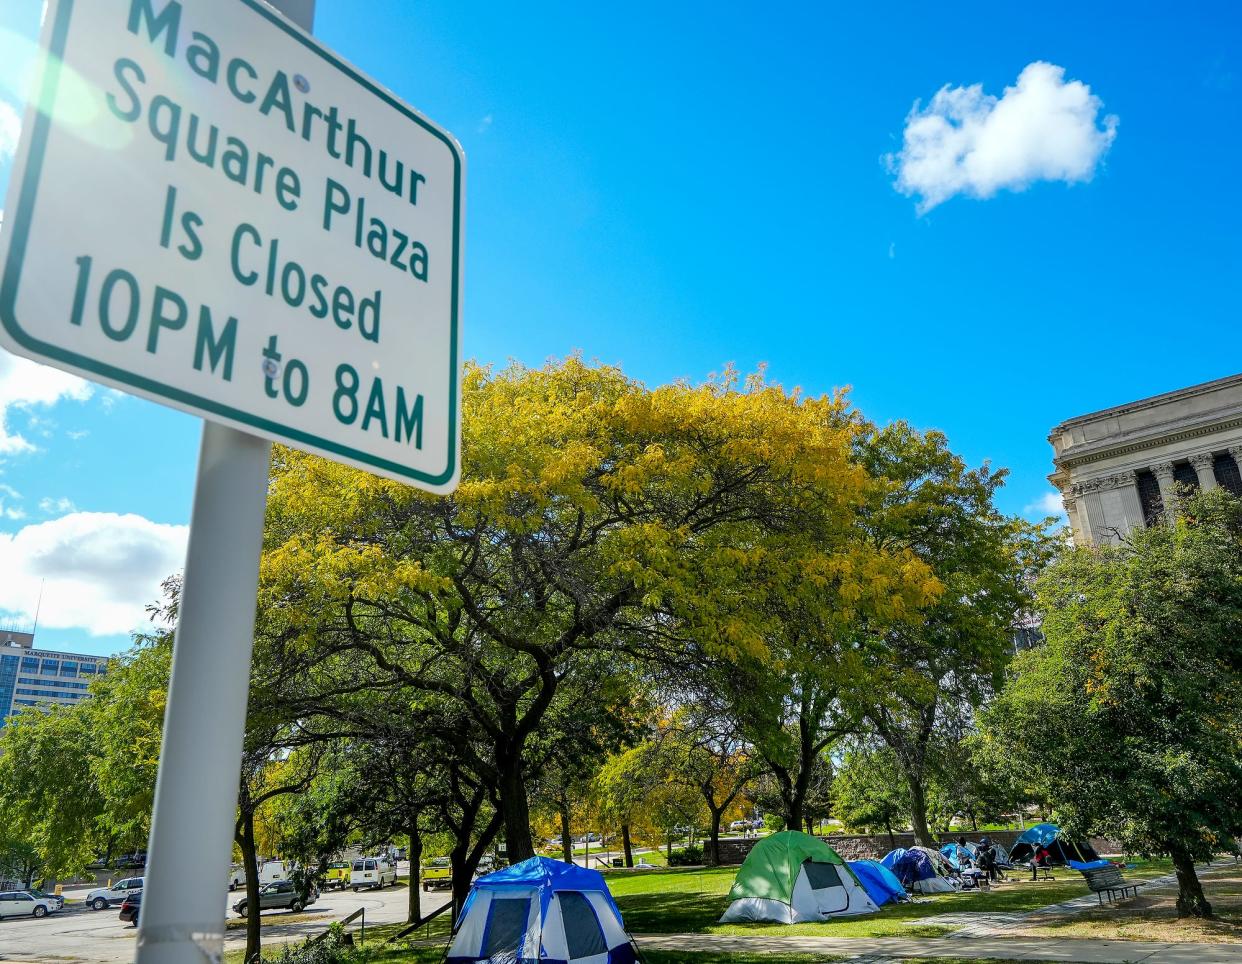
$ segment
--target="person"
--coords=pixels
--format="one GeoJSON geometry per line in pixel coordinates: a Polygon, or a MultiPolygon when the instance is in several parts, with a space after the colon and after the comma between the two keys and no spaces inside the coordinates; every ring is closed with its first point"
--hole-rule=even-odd
{"type": "Polygon", "coordinates": [[[1030,863],[1032,874],[1032,882],[1038,879],[1038,872],[1041,867],[1045,868],[1049,866],[1050,852],[1043,845],[1038,845],[1035,849],[1030,863]]]}
{"type": "Polygon", "coordinates": [[[979,866],[987,875],[989,881],[996,881],[1000,880],[997,864],[995,851],[989,838],[985,836],[981,840],[978,847],[977,856],[979,866]]]}

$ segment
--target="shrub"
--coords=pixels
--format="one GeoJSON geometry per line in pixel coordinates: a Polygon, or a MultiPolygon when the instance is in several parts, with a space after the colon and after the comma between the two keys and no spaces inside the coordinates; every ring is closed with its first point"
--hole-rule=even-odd
{"type": "Polygon", "coordinates": [[[785,820],[779,815],[770,813],[764,816],[763,820],[765,829],[772,833],[782,832],[785,828],[785,820]]]}
{"type": "Polygon", "coordinates": [[[300,945],[286,944],[275,959],[276,964],[344,964],[351,959],[353,948],[352,941],[348,939],[340,923],[334,923],[324,938],[316,943],[306,942],[300,945]]]}
{"type": "Polygon", "coordinates": [[[679,849],[674,849],[668,861],[669,866],[684,866],[701,865],[703,861],[703,848],[698,845],[692,845],[679,849]]]}

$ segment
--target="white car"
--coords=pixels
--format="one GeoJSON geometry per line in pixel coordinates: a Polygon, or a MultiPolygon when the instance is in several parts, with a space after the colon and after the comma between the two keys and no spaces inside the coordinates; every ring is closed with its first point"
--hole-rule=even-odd
{"type": "Polygon", "coordinates": [[[9,891],[0,893],[0,918],[32,916],[39,919],[59,910],[59,904],[53,899],[36,897],[26,891],[9,891]]]}
{"type": "Polygon", "coordinates": [[[350,886],[354,892],[367,888],[381,889],[388,884],[395,884],[397,879],[396,867],[383,857],[369,857],[355,860],[352,866],[350,876],[350,886]]]}
{"type": "Polygon", "coordinates": [[[89,907],[95,910],[103,910],[110,906],[116,906],[123,902],[128,895],[143,888],[144,877],[135,877],[122,879],[117,881],[109,887],[92,890],[86,895],[85,902],[89,907]]]}

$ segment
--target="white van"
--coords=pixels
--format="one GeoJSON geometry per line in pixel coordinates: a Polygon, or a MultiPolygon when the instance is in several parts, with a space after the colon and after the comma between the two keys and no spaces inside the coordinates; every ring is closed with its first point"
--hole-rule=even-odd
{"type": "Polygon", "coordinates": [[[259,883],[262,885],[290,879],[295,867],[295,863],[279,860],[266,860],[259,865],[259,883]]]}
{"type": "Polygon", "coordinates": [[[379,857],[367,857],[354,860],[350,875],[350,885],[354,893],[364,888],[382,889],[386,884],[395,884],[397,879],[396,867],[385,858],[379,857]]]}
{"type": "Polygon", "coordinates": [[[244,886],[245,882],[245,875],[243,867],[238,864],[231,864],[228,873],[228,890],[231,892],[235,890],[240,886],[244,886]]]}

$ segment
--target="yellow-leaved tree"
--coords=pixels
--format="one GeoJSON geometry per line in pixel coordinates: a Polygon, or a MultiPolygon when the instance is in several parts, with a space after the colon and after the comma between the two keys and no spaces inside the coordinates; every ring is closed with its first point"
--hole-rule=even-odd
{"type": "Polygon", "coordinates": [[[678,383],[650,390],[617,369],[572,358],[539,368],[467,366],[463,389],[463,477],[455,494],[440,498],[293,450],[276,450],[262,572],[261,625],[290,645],[318,652],[374,680],[456,705],[473,766],[497,789],[507,855],[512,861],[532,855],[527,785],[542,764],[536,746],[552,725],[572,735],[576,708],[590,703],[592,687],[607,688],[607,653],[674,664],[703,656],[764,662],[775,657],[768,642],[779,635],[780,601],[813,612],[822,627],[905,618],[935,597],[939,583],[904,549],[887,550],[862,537],[857,523],[875,483],[850,454],[861,424],[842,395],[807,398],[754,376],[742,382],[731,372],[700,385],[678,383]]]}

